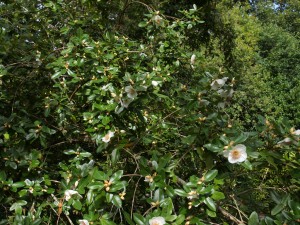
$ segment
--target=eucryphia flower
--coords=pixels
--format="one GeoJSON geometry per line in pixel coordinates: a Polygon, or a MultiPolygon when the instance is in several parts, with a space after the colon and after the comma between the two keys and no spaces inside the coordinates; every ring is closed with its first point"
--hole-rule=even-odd
{"type": "Polygon", "coordinates": [[[228,79],[228,77],[223,77],[225,78],[219,79],[214,80],[211,84],[211,89],[213,90],[217,90],[225,85],[225,83],[228,79]]]}
{"type": "Polygon", "coordinates": [[[114,132],[110,131],[102,138],[102,141],[108,143],[110,141],[111,137],[115,136],[114,135],[114,132]]]}
{"type": "Polygon", "coordinates": [[[165,219],[162,217],[153,217],[153,218],[149,220],[149,225],[162,225],[166,224],[165,219]]]}
{"type": "Polygon", "coordinates": [[[135,89],[130,85],[131,86],[126,86],[125,89],[126,94],[127,93],[128,98],[133,99],[137,97],[137,93],[135,89]]]}
{"type": "Polygon", "coordinates": [[[80,225],[89,225],[89,222],[86,220],[79,220],[80,225]]]}
{"type": "Polygon", "coordinates": [[[126,98],[125,99],[121,99],[120,102],[122,107],[127,108],[128,108],[129,105],[133,100],[134,99],[126,98]]]}
{"type": "Polygon", "coordinates": [[[191,65],[194,65],[195,63],[196,55],[194,53],[191,57],[190,62],[191,65]]]}
{"type": "Polygon", "coordinates": [[[288,137],[284,139],[283,140],[278,142],[277,144],[279,145],[283,145],[286,144],[287,145],[291,143],[292,141],[292,139],[288,137]]]}
{"type": "Polygon", "coordinates": [[[300,129],[296,130],[295,130],[291,133],[294,135],[300,136],[300,129]]]}
{"type": "Polygon", "coordinates": [[[158,87],[159,82],[155,81],[150,82],[152,83],[152,85],[156,87],[157,85],[158,87]]]}
{"type": "Polygon", "coordinates": [[[65,193],[65,200],[68,201],[72,198],[73,195],[77,195],[81,197],[81,196],[77,191],[71,190],[66,190],[65,193]]]}
{"type": "Polygon", "coordinates": [[[156,15],[153,17],[153,21],[154,20],[156,24],[160,25],[162,21],[162,17],[158,16],[160,15],[156,15]]]}
{"type": "Polygon", "coordinates": [[[224,156],[227,157],[229,162],[232,163],[239,163],[245,161],[247,158],[246,146],[242,144],[239,144],[235,146],[230,150],[228,150],[224,151],[224,156]]]}

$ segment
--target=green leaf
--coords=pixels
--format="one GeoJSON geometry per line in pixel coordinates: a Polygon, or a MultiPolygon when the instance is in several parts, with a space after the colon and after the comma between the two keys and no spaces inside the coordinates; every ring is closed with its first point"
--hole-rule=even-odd
{"type": "Polygon", "coordinates": [[[114,195],[112,199],[112,203],[118,208],[121,208],[122,206],[122,202],[121,198],[117,195],[114,195]]]}
{"type": "Polygon", "coordinates": [[[300,217],[300,203],[292,200],[288,201],[289,208],[290,207],[292,210],[294,215],[298,217],[296,218],[299,219],[300,217]]]}
{"type": "Polygon", "coordinates": [[[216,207],[214,201],[209,197],[207,197],[204,201],[204,202],[208,207],[210,210],[215,211],[216,211],[216,207]]]}
{"type": "Polygon", "coordinates": [[[130,216],[129,213],[128,213],[125,211],[123,211],[123,214],[127,223],[130,225],[134,225],[136,224],[132,221],[130,216]]]}
{"type": "Polygon", "coordinates": [[[253,212],[252,212],[250,216],[248,221],[248,225],[258,225],[259,223],[259,219],[258,215],[255,211],[253,212]]]}
{"type": "Polygon", "coordinates": [[[272,191],[271,191],[270,195],[273,201],[277,204],[279,204],[282,200],[281,196],[276,192],[272,191]]]}
{"type": "Polygon", "coordinates": [[[93,172],[92,176],[94,179],[101,180],[108,180],[109,176],[108,178],[107,174],[102,171],[100,171],[95,168],[95,170],[93,172]]]}
{"type": "Polygon", "coordinates": [[[39,160],[32,160],[30,164],[30,169],[31,169],[35,168],[39,166],[40,162],[39,160]]]}
{"type": "Polygon", "coordinates": [[[207,182],[211,181],[212,180],[217,176],[218,172],[218,170],[211,170],[207,172],[204,176],[204,181],[207,182]]]}
{"type": "Polygon", "coordinates": [[[20,200],[18,201],[11,205],[13,206],[10,207],[10,211],[17,210],[20,208],[23,209],[21,207],[27,204],[28,203],[24,200],[20,200]]]}
{"type": "Polygon", "coordinates": [[[27,189],[23,189],[18,192],[20,198],[21,196],[21,198],[28,194],[28,190],[27,189]]]}
{"type": "Polygon", "coordinates": [[[164,193],[162,189],[159,188],[155,190],[154,194],[153,199],[155,202],[158,201],[160,202],[161,201],[164,199],[164,193]]]}
{"type": "Polygon", "coordinates": [[[210,144],[205,144],[204,147],[210,151],[213,152],[217,152],[218,153],[223,151],[223,147],[220,147],[216,145],[210,144]]]}
{"type": "Polygon", "coordinates": [[[215,212],[208,209],[206,209],[206,214],[210,217],[216,217],[216,213],[215,212]]]}
{"type": "Polygon", "coordinates": [[[234,141],[235,144],[241,143],[247,140],[249,136],[249,134],[248,133],[244,133],[244,132],[240,134],[234,141]]]}
{"type": "Polygon", "coordinates": [[[160,202],[160,206],[162,207],[162,211],[161,216],[165,218],[168,216],[170,216],[172,214],[173,210],[174,206],[173,208],[173,203],[171,199],[172,198],[167,198],[161,201],[160,202]]]}
{"type": "Polygon", "coordinates": [[[183,144],[191,145],[195,140],[196,139],[196,135],[189,135],[187,136],[182,138],[181,140],[183,144]]]}
{"type": "Polygon", "coordinates": [[[88,189],[92,190],[96,190],[100,191],[104,186],[104,184],[103,183],[93,182],[92,184],[88,186],[88,189]]]}
{"type": "Polygon", "coordinates": [[[133,214],[133,218],[137,225],[145,225],[146,224],[146,220],[142,215],[135,213],[133,214]]]}
{"type": "Polygon", "coordinates": [[[13,183],[12,186],[13,188],[17,188],[24,187],[26,185],[25,182],[15,182],[17,183],[13,183]]]}
{"type": "Polygon", "coordinates": [[[78,154],[82,157],[86,157],[84,158],[92,156],[92,154],[88,152],[80,152],[80,154],[78,154]]]}
{"type": "Polygon", "coordinates": [[[5,140],[9,140],[10,139],[10,135],[6,132],[5,134],[4,132],[4,138],[5,140]]]}
{"type": "Polygon", "coordinates": [[[281,203],[280,203],[274,207],[271,211],[271,215],[275,215],[282,211],[284,209],[285,205],[281,203]]]}
{"type": "Polygon", "coordinates": [[[144,22],[141,22],[137,25],[142,28],[142,27],[146,27],[148,24],[148,22],[146,21],[142,21],[144,22]]]}
{"type": "Polygon", "coordinates": [[[264,222],[268,225],[273,225],[273,219],[267,216],[266,216],[264,221],[266,221],[264,222]]]}
{"type": "Polygon", "coordinates": [[[77,152],[73,150],[67,150],[63,152],[65,153],[63,154],[70,155],[78,153],[77,152]]]}
{"type": "Polygon", "coordinates": [[[180,225],[184,223],[183,222],[185,221],[185,216],[181,214],[180,214],[177,218],[175,222],[176,225],[180,225]]]}
{"type": "Polygon", "coordinates": [[[221,192],[217,191],[214,191],[211,197],[213,198],[211,199],[218,200],[225,199],[225,195],[221,192]]]}
{"type": "Polygon", "coordinates": [[[187,197],[188,195],[184,190],[180,189],[174,189],[174,193],[179,196],[183,197],[187,197]]]}
{"type": "Polygon", "coordinates": [[[0,171],[0,181],[5,181],[7,176],[6,175],[5,171],[1,170],[3,171],[0,171]]]}
{"type": "Polygon", "coordinates": [[[106,198],[107,202],[110,202],[108,203],[112,202],[112,200],[114,196],[114,195],[110,193],[106,193],[106,198]]]}
{"type": "Polygon", "coordinates": [[[51,79],[56,79],[60,77],[63,73],[63,71],[59,71],[57,72],[51,76],[51,79]]]}
{"type": "Polygon", "coordinates": [[[17,169],[18,167],[16,163],[14,162],[9,161],[8,164],[12,169],[17,169]]]}
{"type": "Polygon", "coordinates": [[[118,180],[122,177],[123,173],[123,170],[120,170],[118,171],[111,176],[110,181],[111,182],[117,181],[118,180]]]}
{"type": "Polygon", "coordinates": [[[111,154],[111,160],[113,165],[115,165],[115,164],[119,159],[120,153],[119,149],[114,149],[111,154]]]}
{"type": "Polygon", "coordinates": [[[74,200],[72,205],[73,205],[74,208],[78,210],[81,210],[82,206],[81,202],[78,200],[74,200]]]}
{"type": "Polygon", "coordinates": [[[247,169],[249,170],[253,170],[251,169],[253,168],[251,163],[247,160],[245,160],[241,165],[247,169]]]}

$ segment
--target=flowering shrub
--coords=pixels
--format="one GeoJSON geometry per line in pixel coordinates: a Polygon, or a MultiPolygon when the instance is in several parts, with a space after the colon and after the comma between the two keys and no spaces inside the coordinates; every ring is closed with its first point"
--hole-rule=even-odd
{"type": "MultiPolygon", "coordinates": [[[[299,185],[298,168],[293,167],[298,164],[299,130],[289,130],[289,125],[272,123],[262,118],[256,132],[249,132],[238,127],[224,110],[230,106],[235,86],[235,79],[228,74],[219,73],[207,66],[208,62],[201,51],[193,49],[188,45],[188,31],[203,23],[197,12],[198,8],[195,4],[192,9],[180,11],[182,18],[171,18],[149,7],[144,19],[138,25],[144,35],[142,39],[134,40],[120,33],[103,29],[96,35],[90,30],[75,26],[75,22],[65,22],[59,29],[51,31],[52,38],[61,37],[60,41],[54,43],[48,55],[36,56],[38,75],[45,74],[50,78],[46,86],[52,88],[43,91],[32,111],[28,113],[26,107],[15,104],[20,112],[1,116],[1,156],[5,162],[0,173],[0,187],[3,193],[0,198],[4,212],[0,224],[99,224],[103,225],[124,224],[153,225],[174,224],[209,224],[233,222],[237,224],[279,224],[286,220],[295,223],[299,218],[299,202],[289,194],[279,195],[273,192],[273,198],[276,204],[268,216],[260,218],[247,198],[242,198],[244,191],[253,191],[257,182],[249,183],[251,190],[243,190],[248,184],[244,185],[257,171],[274,166],[280,160],[280,166],[293,173],[293,185],[299,185]]],[[[63,4],[50,1],[35,10],[63,11],[69,9],[63,4]]],[[[13,78],[13,72],[9,70],[8,80],[13,78]]],[[[87,26],[83,21],[76,21],[87,26]]]]}

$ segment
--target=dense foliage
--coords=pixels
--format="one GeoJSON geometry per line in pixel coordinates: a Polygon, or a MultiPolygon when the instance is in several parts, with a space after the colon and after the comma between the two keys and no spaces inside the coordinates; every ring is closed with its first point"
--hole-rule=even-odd
{"type": "Polygon", "coordinates": [[[187,224],[297,224],[300,220],[300,150],[299,80],[300,76],[299,20],[300,4],[296,0],[280,1],[179,1],[145,1],[123,0],[102,1],[83,0],[61,1],[18,0],[14,1],[0,1],[0,156],[1,160],[0,183],[0,224],[99,224],[103,225],[124,224],[137,225],[187,224]]]}

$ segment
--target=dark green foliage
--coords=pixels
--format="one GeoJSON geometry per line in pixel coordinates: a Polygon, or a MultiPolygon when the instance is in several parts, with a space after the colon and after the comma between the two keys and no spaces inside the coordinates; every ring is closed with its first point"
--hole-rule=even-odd
{"type": "Polygon", "coordinates": [[[296,224],[299,219],[299,129],[299,42],[297,21],[293,21],[299,6],[294,0],[282,3],[277,11],[269,2],[223,1],[135,1],[131,0],[95,1],[88,0],[60,1],[19,1],[0,1],[0,156],[2,163],[0,167],[0,224],[88,224],[84,221],[95,224],[149,224],[150,219],[163,217],[167,224],[247,223],[252,224],[296,224]],[[228,154],[245,147],[247,157],[240,162],[230,163],[228,154]]]}

